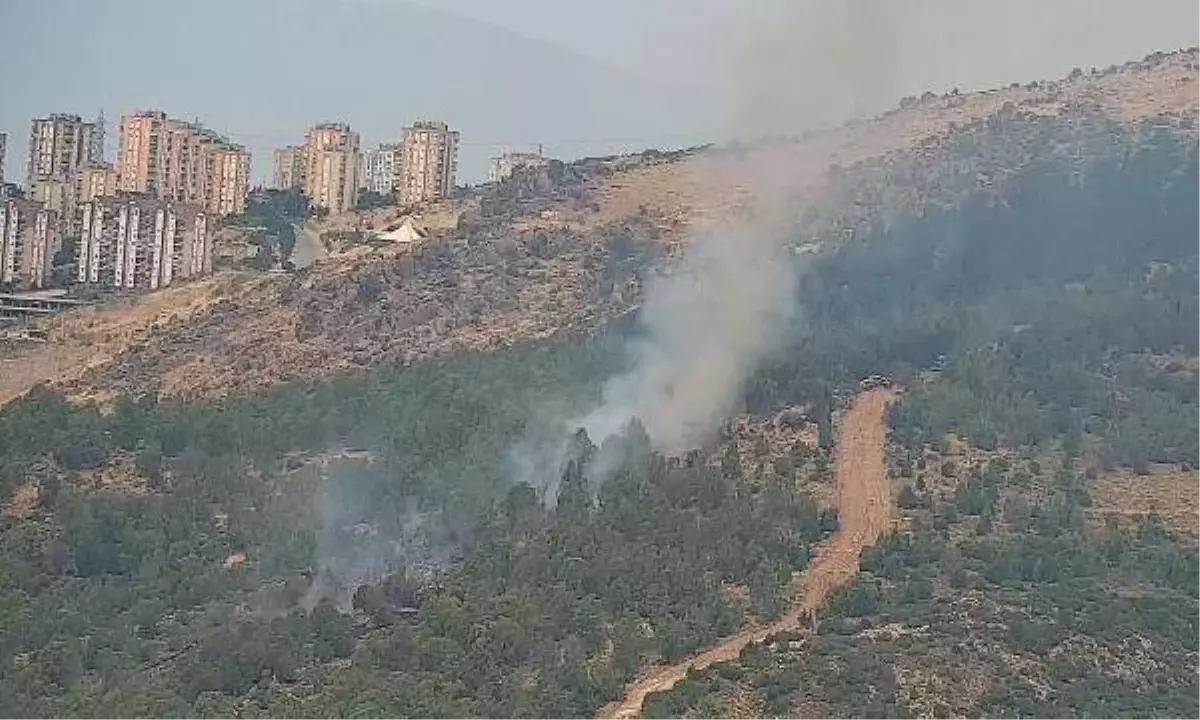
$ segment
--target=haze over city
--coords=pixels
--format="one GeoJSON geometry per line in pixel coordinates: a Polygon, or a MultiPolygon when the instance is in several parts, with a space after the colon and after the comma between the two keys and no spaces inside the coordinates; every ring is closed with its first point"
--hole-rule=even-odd
{"type": "MultiPolygon", "coordinates": [[[[1060,77],[1076,66],[1102,66],[1157,49],[1193,46],[1198,41],[1195,4],[1154,0],[1146,2],[929,2],[888,8],[885,4],[712,0],[616,0],[600,3],[461,0],[105,0],[7,0],[0,9],[0,23],[10,29],[5,46],[14,61],[0,64],[0,130],[10,136],[5,176],[24,176],[23,139],[31,117],[66,111],[91,118],[102,108],[111,122],[134,109],[158,109],[214,127],[252,152],[254,182],[269,182],[272,149],[293,142],[317,121],[348,122],[360,132],[365,146],[398,141],[401,127],[423,117],[442,119],[462,133],[460,177],[466,183],[485,179],[488,158],[503,151],[533,151],[540,143],[549,155],[566,158],[647,147],[681,146],[728,137],[742,130],[727,115],[740,89],[738,64],[748,62],[746,40],[768,30],[789,41],[787,83],[810,84],[825,105],[812,122],[827,123],[892,107],[901,96],[925,91],[972,90],[1035,77],[1060,77]],[[828,87],[847,76],[823,70],[848,60],[863,64],[859,88],[828,87]],[[881,52],[887,57],[886,69],[873,64],[881,52]]],[[[111,156],[117,139],[114,125],[107,134],[111,156]]]]}

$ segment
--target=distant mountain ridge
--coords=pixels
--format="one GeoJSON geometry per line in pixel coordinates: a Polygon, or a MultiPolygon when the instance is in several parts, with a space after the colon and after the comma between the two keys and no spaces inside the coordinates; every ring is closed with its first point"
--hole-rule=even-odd
{"type": "MultiPolygon", "coordinates": [[[[0,126],[18,136],[33,115],[61,110],[90,114],[103,106],[115,120],[121,113],[148,106],[201,121],[249,147],[254,154],[254,176],[261,181],[269,176],[272,148],[300,140],[309,125],[322,120],[345,120],[361,132],[365,144],[398,140],[402,126],[418,118],[442,119],[461,132],[460,175],[468,183],[485,177],[487,158],[504,149],[529,150],[541,143],[549,154],[573,157],[712,139],[718,105],[696,91],[645,79],[553,44],[455,14],[406,3],[322,2],[318,0],[228,0],[170,5],[170,27],[187,28],[187,36],[202,44],[216,43],[205,52],[181,49],[179,33],[166,31],[165,10],[150,0],[118,0],[94,4],[74,4],[55,27],[31,22],[10,52],[22,57],[52,43],[79,61],[50,65],[37,89],[17,81],[0,117],[0,126]],[[101,77],[89,76],[88,58],[103,58],[101,77]],[[111,28],[120,28],[121,44],[115,47],[111,28]]],[[[110,148],[118,134],[111,129],[110,148]]]]}

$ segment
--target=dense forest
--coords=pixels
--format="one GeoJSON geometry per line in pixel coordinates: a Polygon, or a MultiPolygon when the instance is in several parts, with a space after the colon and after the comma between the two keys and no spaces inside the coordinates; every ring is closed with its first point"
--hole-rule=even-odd
{"type": "MultiPolygon", "coordinates": [[[[514,484],[512,448],[531,431],[595,402],[604,379],[625,366],[629,320],[589,336],[569,335],[489,353],[310,381],[200,404],[122,396],[110,415],[38,388],[0,413],[0,683],[0,715],[313,716],[573,716],[594,714],[648,661],[677,659],[747,622],[781,612],[791,579],[836,522],[783,474],[751,477],[732,453],[679,459],[656,456],[636,421],[614,438],[573,437],[572,462],[544,486],[514,484]],[[585,459],[608,451],[623,460],[602,486],[580,471],[585,459]]],[[[1002,464],[976,469],[949,500],[913,486],[902,499],[916,525],[870,554],[865,578],[836,601],[818,636],[793,653],[787,639],[690,680],[646,707],[652,714],[718,714],[719,703],[742,694],[762,713],[900,714],[925,708],[902,679],[906,658],[929,658],[911,673],[941,674],[961,659],[998,679],[944,712],[959,714],[1196,714],[1196,557],[1150,520],[1138,529],[1086,527],[1084,462],[1143,468],[1158,461],[1196,466],[1197,152],[1194,138],[1158,124],[1129,129],[1092,114],[1061,118],[1014,116],[961,128],[943,141],[934,157],[1026,157],[997,183],[978,183],[981,167],[945,174],[936,196],[895,208],[879,201],[849,218],[847,239],[822,252],[800,277],[795,339],[760,368],[746,388],[745,410],[762,414],[790,405],[810,405],[821,424],[821,463],[797,462],[801,480],[823,481],[835,408],[865,375],[882,371],[901,378],[910,390],[891,415],[894,458],[922,463],[949,431],[980,447],[1059,453],[1063,465],[1025,491],[1002,464]],[[1115,680],[1079,647],[1136,663],[1115,680]],[[895,637],[868,632],[895,623],[927,630],[895,637]]],[[[864,183],[864,169],[848,168],[843,181],[864,183]]]]}
{"type": "MultiPolygon", "coordinates": [[[[617,439],[625,462],[601,488],[568,469],[551,511],[532,486],[512,486],[503,455],[543,402],[572,403],[556,389],[594,387],[620,359],[613,338],[566,341],[356,377],[297,384],[211,406],[122,399],[110,417],[38,390],[0,413],[5,494],[32,480],[40,487],[33,521],[7,518],[0,555],[0,617],[7,628],[0,651],[16,660],[0,669],[0,714],[230,714],[235,703],[253,700],[264,714],[575,715],[589,713],[630,680],[644,656],[678,657],[756,617],[780,612],[792,574],[807,563],[810,546],[835,527],[835,518],[782,478],[747,490],[735,457],[711,467],[658,457],[636,423],[617,439]],[[415,522],[420,529],[411,546],[386,558],[388,569],[344,601],[335,588],[356,548],[325,551],[361,526],[386,537],[415,522]],[[296,448],[371,447],[374,459],[337,462],[327,481],[343,499],[332,511],[296,448]],[[122,456],[130,459],[148,487],[119,495],[103,485],[96,469],[122,456]],[[350,669],[316,673],[335,686],[327,692],[276,688],[308,679],[305,668],[340,657],[353,658],[350,669]],[[312,577],[325,571],[333,575],[327,593],[312,577]],[[239,553],[247,560],[233,568],[227,560],[239,553]],[[411,691],[391,692],[398,681],[411,691]]],[[[578,437],[580,455],[606,451],[578,437]]],[[[378,553],[380,544],[364,543],[362,553],[378,553]]]]}

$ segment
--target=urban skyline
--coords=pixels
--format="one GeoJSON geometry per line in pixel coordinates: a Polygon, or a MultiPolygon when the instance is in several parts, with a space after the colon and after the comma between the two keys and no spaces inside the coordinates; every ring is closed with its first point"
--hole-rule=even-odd
{"type": "MultiPolygon", "coordinates": [[[[24,185],[0,183],[0,201],[4,210],[0,231],[0,267],[6,286],[34,288],[66,282],[128,290],[157,289],[173,281],[212,272],[211,234],[222,217],[244,214],[251,191],[268,184],[253,181],[251,153],[224,133],[205,126],[197,117],[187,121],[158,109],[140,109],[120,114],[112,134],[102,109],[92,121],[76,113],[56,112],[30,120],[24,185]],[[61,278],[53,261],[65,247],[72,248],[76,264],[70,282],[61,278]]],[[[269,187],[299,189],[314,207],[334,215],[356,210],[361,192],[381,194],[406,207],[448,199],[457,185],[459,132],[443,120],[418,119],[400,128],[392,140],[366,149],[358,132],[344,121],[320,122],[311,126],[299,142],[274,149],[269,187]]],[[[500,182],[521,166],[542,166],[548,162],[539,144],[536,153],[504,150],[490,160],[487,182],[500,182]]],[[[12,147],[5,132],[0,135],[0,164],[12,147]]]]}
{"type": "MultiPolygon", "coordinates": [[[[250,185],[252,189],[274,187],[274,172],[273,163],[275,151],[292,144],[302,144],[305,134],[317,120],[293,133],[260,133],[223,128],[221,134],[229,142],[245,148],[250,152],[252,169],[250,185]]],[[[489,182],[488,178],[492,160],[506,154],[537,154],[539,146],[547,144],[538,142],[536,137],[504,139],[480,139],[473,136],[458,143],[459,147],[469,146],[477,153],[481,147],[485,155],[480,166],[470,176],[455,175],[464,187],[489,182]]],[[[28,132],[28,124],[24,128],[0,127],[0,137],[7,136],[7,167],[0,161],[0,181],[23,186],[28,162],[27,150],[20,141],[28,132]],[[11,167],[12,163],[19,163],[15,172],[11,167]]],[[[363,155],[375,148],[401,144],[404,127],[411,125],[398,118],[394,132],[366,132],[358,129],[363,155]]],[[[112,114],[106,109],[104,113],[104,148],[102,156],[115,166],[119,151],[120,113],[112,114]]],[[[190,116],[186,122],[204,125],[203,117],[190,116]]],[[[647,136],[646,142],[660,140],[664,142],[671,139],[647,136]]],[[[581,136],[578,141],[603,141],[605,138],[586,138],[581,136]]],[[[135,113],[139,110],[129,110],[125,114],[135,113]]],[[[42,117],[57,113],[48,111],[42,117]]],[[[360,127],[357,123],[349,122],[355,128],[360,127]]],[[[175,117],[168,108],[167,115],[175,117]]],[[[89,122],[96,123],[95,116],[89,122]]]]}
{"type": "MultiPolygon", "coordinates": [[[[293,145],[303,146],[304,137],[312,126],[319,123],[315,121],[292,136],[282,133],[260,133],[222,127],[218,135],[224,142],[244,148],[251,157],[250,189],[276,188],[275,159],[277,150],[293,145]]],[[[490,182],[492,162],[503,156],[514,155],[536,156],[544,145],[533,136],[508,140],[480,139],[473,136],[466,141],[458,140],[457,147],[469,146],[474,153],[484,152],[483,164],[470,176],[461,178],[458,166],[455,173],[456,183],[468,186],[490,182]]],[[[93,111],[91,118],[83,121],[100,129],[99,157],[115,168],[119,163],[121,118],[128,115],[149,112],[164,112],[174,121],[206,128],[207,124],[201,116],[188,113],[186,120],[167,109],[133,109],[115,113],[107,107],[93,111]]],[[[13,138],[23,138],[28,129],[15,132],[11,127],[0,127],[0,184],[7,183],[25,187],[28,164],[27,148],[13,138]],[[12,166],[15,162],[20,164],[14,173],[12,166]]],[[[367,133],[359,130],[357,123],[349,122],[360,135],[360,149],[364,165],[359,168],[361,180],[367,155],[375,150],[402,144],[404,129],[421,120],[406,122],[399,117],[392,131],[367,133]]],[[[39,116],[74,115],[84,118],[89,116],[75,111],[51,110],[39,116]]],[[[579,137],[578,142],[609,142],[605,139],[579,137]]],[[[668,139],[647,137],[646,142],[668,139]]]]}
{"type": "MultiPolygon", "coordinates": [[[[221,217],[245,213],[252,177],[250,152],[223,134],[204,126],[198,119],[184,120],[152,108],[120,114],[116,127],[116,153],[107,153],[108,123],[102,110],[91,122],[78,114],[58,112],[31,119],[24,186],[9,182],[0,185],[0,282],[13,287],[40,288],[54,283],[53,262],[69,238],[74,238],[74,282],[120,289],[152,289],[212,271],[211,231],[221,217]]],[[[310,127],[302,143],[276,148],[271,169],[274,187],[300,189],[314,206],[335,214],[355,210],[361,191],[390,195],[403,206],[447,199],[456,185],[459,133],[443,121],[417,120],[399,130],[399,142],[382,143],[364,152],[358,133],[345,122],[323,122],[310,127]]],[[[504,153],[492,163],[509,173],[515,164],[531,164],[540,154],[504,153]]],[[[6,133],[0,135],[0,164],[10,147],[6,133]]]]}
{"type": "MultiPolygon", "coordinates": [[[[77,114],[57,112],[30,120],[24,189],[14,189],[15,183],[0,184],[0,282],[6,286],[36,289],[64,281],[53,277],[54,259],[74,239],[74,282],[130,290],[151,290],[212,271],[211,231],[214,219],[244,213],[250,188],[250,153],[197,121],[182,121],[158,110],[141,110],[121,115],[114,163],[105,152],[107,129],[103,111],[91,122],[77,114]]],[[[0,138],[0,154],[7,149],[7,134],[0,138]]]]}

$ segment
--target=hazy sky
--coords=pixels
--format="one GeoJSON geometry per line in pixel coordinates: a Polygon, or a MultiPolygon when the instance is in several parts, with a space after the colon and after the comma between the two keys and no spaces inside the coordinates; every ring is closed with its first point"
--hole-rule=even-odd
{"type": "MultiPolygon", "coordinates": [[[[879,15],[885,6],[900,7],[927,29],[903,28],[920,41],[911,48],[912,82],[923,88],[928,84],[988,85],[1062,75],[1077,65],[1104,65],[1142,55],[1157,49],[1195,46],[1200,36],[1197,2],[1190,0],[869,0],[867,9],[879,15]]],[[[446,9],[533,36],[548,39],[601,59],[671,79],[698,84],[736,82],[732,68],[740,48],[729,37],[731,29],[769,28],[783,18],[790,22],[821,19],[821,6],[842,0],[500,0],[408,0],[421,4],[446,9]]],[[[344,0],[348,2],[391,2],[395,0],[344,0]]]]}
{"type": "MultiPolygon", "coordinates": [[[[1197,0],[916,0],[900,1],[708,0],[183,0],[0,0],[5,57],[0,64],[0,128],[10,135],[5,178],[23,180],[29,118],[58,110],[90,116],[103,106],[111,119],[136,108],[154,107],[201,120],[252,148],[257,180],[268,177],[271,147],[297,141],[310,122],[342,118],[363,131],[365,145],[395,139],[402,124],[421,116],[444,117],[463,129],[465,180],[479,179],[490,153],[545,140],[554,153],[573,155],[615,147],[599,138],[629,138],[625,146],[673,143],[669,127],[693,134],[748,109],[715,106],[783,88],[782,92],[822,98],[823,120],[890,108],[903,95],[958,86],[965,90],[1065,75],[1073,67],[1103,66],[1167,49],[1198,45],[1197,0]],[[610,105],[644,106],[619,94],[631,75],[704,90],[717,98],[706,110],[670,114],[656,107],[641,118],[610,105]],[[323,64],[319,49],[305,41],[334,26],[342,35],[326,48],[345,60],[323,64]],[[604,76],[600,63],[631,73],[604,76]],[[503,75],[488,74],[489,65],[505,63],[503,75]],[[438,11],[420,13],[413,4],[438,11]]],[[[647,84],[639,98],[661,95],[647,84]]]]}

